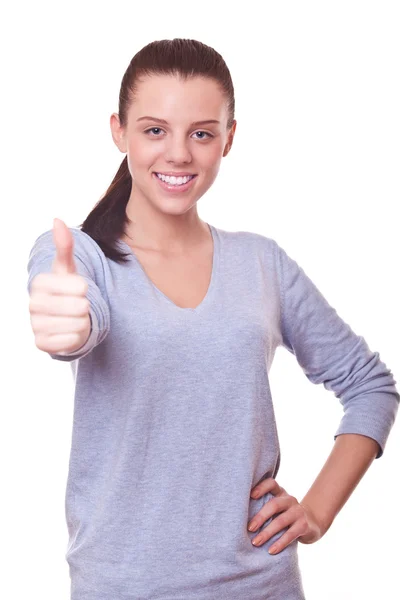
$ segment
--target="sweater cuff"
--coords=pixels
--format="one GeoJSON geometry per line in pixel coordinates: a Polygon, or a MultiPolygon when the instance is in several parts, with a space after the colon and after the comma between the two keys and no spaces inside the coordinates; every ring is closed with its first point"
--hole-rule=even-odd
{"type": "MultiPolygon", "coordinates": [[[[378,443],[380,447],[376,458],[380,458],[385,450],[386,443],[397,413],[399,405],[397,398],[394,394],[388,393],[377,392],[373,396],[373,403],[380,406],[381,412],[372,414],[371,400],[365,402],[364,411],[360,407],[356,408],[349,406],[341,420],[338,428],[334,435],[334,441],[338,435],[349,433],[359,434],[364,435],[373,439],[378,443]]],[[[367,397],[372,398],[369,394],[367,397]]]]}
{"type": "Polygon", "coordinates": [[[89,314],[91,325],[90,333],[88,338],[84,345],[72,352],[49,353],[52,358],[60,360],[70,360],[76,358],[81,358],[93,348],[96,343],[99,331],[97,318],[95,313],[91,307],[89,314]]]}

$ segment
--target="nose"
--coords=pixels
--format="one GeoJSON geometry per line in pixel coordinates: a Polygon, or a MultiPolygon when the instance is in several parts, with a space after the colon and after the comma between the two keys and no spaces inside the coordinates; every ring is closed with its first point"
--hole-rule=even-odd
{"type": "Polygon", "coordinates": [[[178,163],[188,163],[192,161],[191,153],[188,146],[188,141],[186,138],[178,137],[172,137],[172,135],[168,141],[166,152],[166,157],[165,157],[168,162],[178,163]]]}

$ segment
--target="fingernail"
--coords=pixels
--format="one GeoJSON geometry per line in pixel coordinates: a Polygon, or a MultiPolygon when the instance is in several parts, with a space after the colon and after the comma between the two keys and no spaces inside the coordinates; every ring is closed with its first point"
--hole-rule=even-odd
{"type": "Polygon", "coordinates": [[[251,522],[248,527],[248,530],[251,531],[255,531],[257,527],[257,523],[255,522],[251,522]]]}
{"type": "Polygon", "coordinates": [[[274,545],[273,545],[269,548],[268,552],[271,554],[275,553],[277,551],[278,547],[274,545]]]}
{"type": "Polygon", "coordinates": [[[260,490],[256,488],[252,491],[251,495],[252,497],[257,498],[260,494],[260,490]]]}

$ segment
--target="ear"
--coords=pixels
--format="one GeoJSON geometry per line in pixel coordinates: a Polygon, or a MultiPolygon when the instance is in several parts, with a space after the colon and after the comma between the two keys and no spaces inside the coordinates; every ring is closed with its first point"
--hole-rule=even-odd
{"type": "Polygon", "coordinates": [[[125,129],[120,125],[119,115],[117,113],[113,113],[110,118],[110,125],[112,137],[114,142],[118,148],[122,153],[127,153],[126,133],[125,129]]]}
{"type": "Polygon", "coordinates": [[[238,121],[234,120],[231,128],[228,135],[228,140],[225,146],[223,154],[223,157],[227,156],[230,150],[233,143],[233,141],[236,129],[237,122],[238,121]]]}

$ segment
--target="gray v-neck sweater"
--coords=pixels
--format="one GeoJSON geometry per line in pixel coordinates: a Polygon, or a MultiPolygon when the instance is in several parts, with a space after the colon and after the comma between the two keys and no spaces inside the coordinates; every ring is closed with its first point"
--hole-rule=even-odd
{"type": "MultiPolygon", "coordinates": [[[[206,296],[197,308],[179,308],[152,283],[130,248],[119,240],[121,249],[130,253],[128,264],[121,265],[107,258],[97,244],[77,227],[72,229],[77,270],[87,281],[93,330],[86,344],[74,354],[49,356],[71,363],[75,384],[72,442],[65,502],[69,541],[66,558],[71,576],[71,600],[305,600],[295,541],[275,556],[268,553],[269,548],[287,529],[282,530],[258,548],[250,543],[257,533],[246,530],[249,520],[273,497],[271,492],[256,500],[250,498],[251,489],[259,480],[279,475],[280,449],[268,376],[277,346],[281,345],[294,355],[308,379],[334,392],[345,410],[335,434],[358,433],[378,441],[380,458],[397,413],[400,398],[392,374],[375,351],[341,319],[299,265],[272,239],[252,232],[230,232],[209,225],[214,243],[212,278],[206,296]]],[[[28,291],[34,275],[51,270],[55,249],[50,229],[37,238],[30,253],[28,291]]]]}

